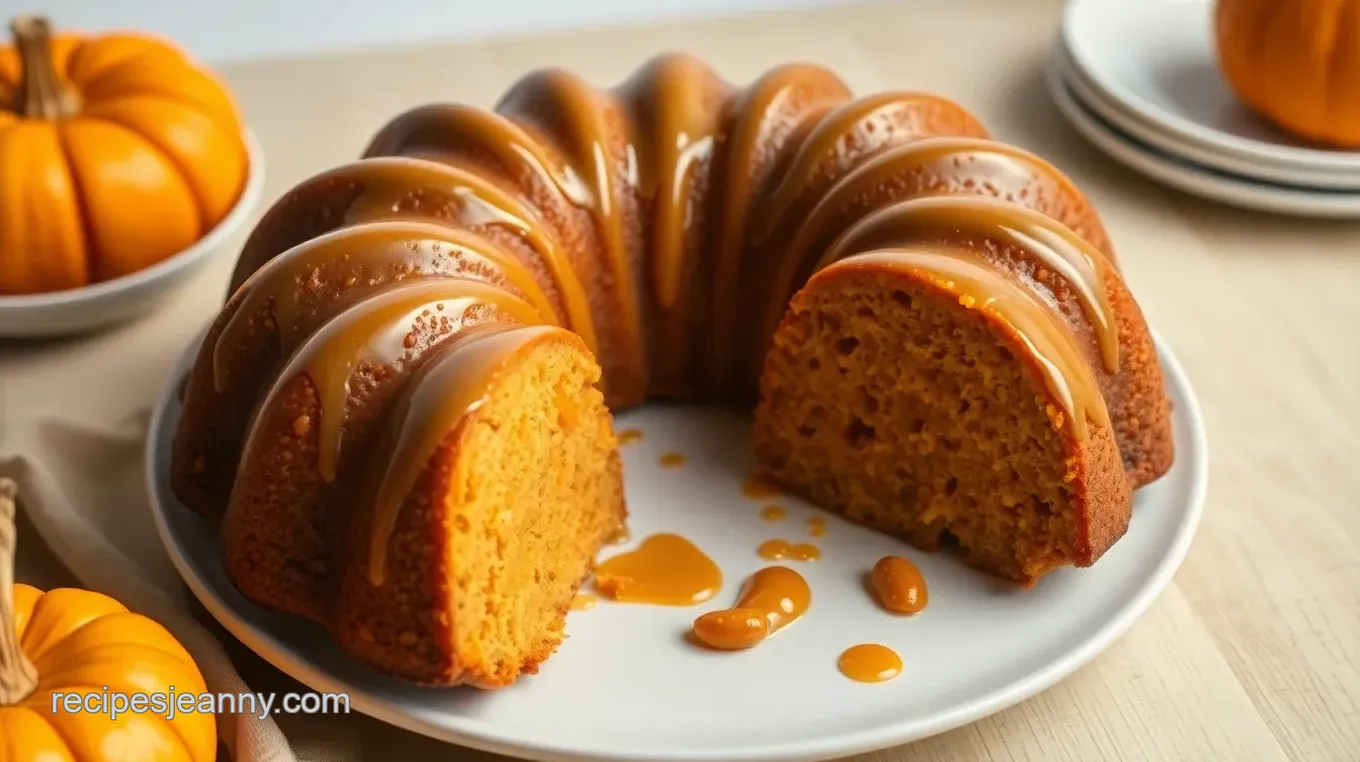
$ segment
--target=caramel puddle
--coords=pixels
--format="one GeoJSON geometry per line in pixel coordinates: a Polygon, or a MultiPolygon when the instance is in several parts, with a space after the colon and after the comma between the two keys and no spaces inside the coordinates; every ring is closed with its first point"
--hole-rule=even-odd
{"type": "Polygon", "coordinates": [[[780,496],[784,493],[776,485],[761,477],[752,475],[744,482],[742,488],[743,494],[752,499],[772,499],[780,496]]]}
{"type": "Polygon", "coordinates": [[[682,466],[686,463],[686,457],[682,454],[673,452],[664,454],[660,458],[660,465],[665,468],[678,468],[682,466]]]}
{"type": "Polygon", "coordinates": [[[821,557],[820,551],[816,546],[805,543],[793,544],[781,539],[772,539],[766,541],[759,546],[757,551],[760,556],[768,560],[815,561],[821,557]]]}
{"type": "Polygon", "coordinates": [[[892,613],[914,615],[925,609],[928,604],[928,590],[923,576],[919,569],[909,560],[898,556],[885,556],[876,563],[869,575],[870,586],[880,606],[892,613]]]}
{"type": "Polygon", "coordinates": [[[780,521],[787,516],[785,509],[777,505],[767,505],[761,509],[759,513],[760,517],[767,521],[780,521]]]}
{"type": "Polygon", "coordinates": [[[820,516],[813,516],[808,519],[806,524],[809,535],[814,538],[822,537],[826,532],[827,528],[826,519],[820,516]]]}
{"type": "Polygon", "coordinates": [[[709,612],[697,618],[694,623],[692,633],[700,643],[717,650],[739,650],[753,647],[799,619],[809,608],[811,601],[810,589],[806,581],[798,572],[783,566],[770,566],[757,571],[745,584],[734,608],[709,612]]]}
{"type": "Polygon", "coordinates": [[[722,573],[718,566],[696,546],[681,536],[667,533],[648,536],[636,549],[613,556],[599,565],[594,576],[594,587],[604,596],[617,602],[677,606],[690,606],[710,600],[722,587],[722,573]]]}
{"type": "Polygon", "coordinates": [[[903,668],[903,663],[899,655],[891,649],[880,644],[867,643],[853,646],[842,653],[838,660],[838,667],[842,674],[855,681],[872,683],[888,681],[898,676],[903,668]]]}

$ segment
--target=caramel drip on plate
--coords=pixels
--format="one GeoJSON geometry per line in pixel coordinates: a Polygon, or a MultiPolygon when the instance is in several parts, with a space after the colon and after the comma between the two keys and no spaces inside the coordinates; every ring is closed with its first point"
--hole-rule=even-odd
{"type": "Polygon", "coordinates": [[[566,312],[566,325],[580,335],[592,352],[597,351],[595,331],[587,294],[570,260],[534,210],[481,173],[461,167],[406,157],[379,157],[365,160],[353,166],[344,176],[363,185],[364,190],[346,211],[345,220],[348,225],[390,218],[398,215],[401,202],[423,191],[436,192],[457,201],[459,208],[458,222],[470,226],[496,225],[514,230],[540,258],[557,288],[566,312]]]}
{"type": "Polygon", "coordinates": [[[803,193],[820,179],[825,182],[889,145],[926,137],[953,135],[986,137],[986,131],[973,117],[956,105],[932,95],[910,92],[885,92],[855,99],[838,107],[826,115],[802,142],[797,153],[774,190],[766,197],[759,210],[759,223],[751,242],[758,245],[767,241],[784,221],[785,215],[803,193]],[[946,111],[951,120],[931,120],[930,116],[937,116],[946,111]],[[934,121],[950,121],[949,125],[925,124],[934,121]]]}
{"type": "Polygon", "coordinates": [[[903,662],[898,654],[886,646],[878,644],[859,644],[848,649],[841,654],[838,660],[838,667],[843,675],[858,682],[874,683],[888,681],[898,676],[903,668],[903,662]]]}
{"type": "Polygon", "coordinates": [[[618,434],[617,438],[620,445],[627,445],[643,440],[644,434],[642,430],[634,428],[621,430],[618,434]]]}
{"type": "Polygon", "coordinates": [[[570,610],[577,611],[587,610],[592,608],[596,605],[597,601],[595,596],[585,593],[577,593],[574,597],[570,604],[570,610]]]}
{"type": "MultiPolygon", "coordinates": [[[[331,482],[335,478],[350,378],[360,362],[366,359],[384,363],[395,363],[411,348],[408,339],[417,320],[461,320],[465,312],[476,304],[494,305],[507,316],[526,324],[543,323],[543,318],[532,306],[500,288],[477,281],[450,278],[432,280],[422,279],[402,282],[356,304],[330,321],[306,340],[290,359],[280,378],[291,379],[299,372],[306,373],[314,385],[320,405],[320,422],[318,444],[318,467],[324,481],[331,482]]],[[[272,399],[265,403],[265,409],[271,409],[272,399]]]]}
{"type": "Polygon", "coordinates": [[[733,111],[735,117],[725,139],[726,175],[715,179],[721,183],[722,202],[715,248],[712,318],[709,322],[712,380],[717,389],[725,387],[735,364],[732,355],[738,328],[737,312],[742,298],[742,261],[746,253],[750,210],[760,189],[757,184],[762,178],[754,177],[761,154],[757,149],[757,141],[771,133],[770,120],[782,118],[789,122],[784,128],[791,130],[796,128],[785,105],[801,89],[822,90],[829,95],[824,108],[809,109],[798,115],[803,121],[818,118],[837,103],[849,100],[850,91],[835,74],[822,67],[809,64],[788,64],[771,70],[740,93],[733,111]]]}
{"type": "Polygon", "coordinates": [[[917,566],[907,559],[896,556],[885,556],[876,563],[869,575],[870,586],[880,606],[893,613],[915,615],[927,607],[929,597],[925,579],[917,566]]]}
{"type": "Polygon", "coordinates": [[[818,560],[821,556],[820,550],[816,546],[805,543],[792,544],[782,539],[772,539],[764,542],[757,549],[758,554],[763,558],[769,560],[785,560],[802,562],[818,560]]]}
{"type": "Polygon", "coordinates": [[[665,468],[678,468],[682,466],[686,463],[686,457],[681,453],[672,453],[663,454],[660,459],[660,465],[665,468]]]}
{"type": "Polygon", "coordinates": [[[1089,367],[1081,356],[1067,327],[1030,293],[993,269],[989,264],[966,250],[949,248],[936,249],[923,248],[910,250],[883,250],[858,255],[842,260],[832,267],[866,265],[892,268],[914,273],[957,295],[959,303],[966,308],[993,315],[1011,327],[1040,363],[1048,389],[1059,402],[1078,436],[1086,438],[1088,418],[1102,425],[1109,425],[1109,417],[1103,397],[1089,367]]]}
{"type": "Polygon", "coordinates": [[[433,104],[414,109],[390,123],[370,144],[364,156],[373,157],[396,153],[430,152],[436,155],[441,152],[474,149],[488,152],[503,166],[513,181],[529,175],[558,190],[568,201],[580,207],[590,207],[594,202],[592,191],[582,180],[573,167],[557,162],[538,140],[504,115],[462,104],[433,104]]]}
{"type": "Polygon", "coordinates": [[[557,314],[531,274],[517,259],[471,232],[420,221],[402,220],[371,223],[335,230],[295,246],[264,264],[238,290],[239,305],[221,331],[214,346],[213,362],[215,385],[219,392],[225,390],[231,352],[243,341],[244,334],[257,314],[268,305],[272,311],[282,354],[287,357],[303,339],[303,299],[309,296],[319,299],[328,291],[335,295],[346,289],[385,283],[406,276],[420,274],[457,274],[460,259],[480,264],[488,270],[501,273],[509,285],[522,292],[546,319],[557,314]],[[324,268],[328,277],[320,287],[316,286],[316,274],[324,268]]]}
{"type": "Polygon", "coordinates": [[[826,532],[827,528],[826,519],[820,516],[814,516],[807,519],[806,525],[809,535],[815,538],[822,537],[826,532]]]}
{"type": "Polygon", "coordinates": [[[721,114],[708,103],[706,86],[716,80],[710,69],[696,58],[684,54],[659,57],[617,90],[619,98],[631,104],[636,130],[633,146],[638,176],[638,186],[644,196],[653,200],[654,218],[651,223],[651,256],[654,289],[659,306],[669,309],[678,305],[681,278],[686,269],[683,257],[690,205],[697,203],[692,188],[692,171],[696,165],[711,159],[721,114]]]}
{"type": "Polygon", "coordinates": [[[785,509],[777,505],[767,505],[761,509],[759,513],[760,517],[767,521],[780,521],[787,516],[785,509]]]}
{"type": "Polygon", "coordinates": [[[746,497],[754,499],[773,499],[783,495],[782,489],[760,476],[752,475],[745,480],[742,486],[742,492],[746,497]]]}
{"type": "Polygon", "coordinates": [[[990,198],[937,196],[914,199],[882,208],[851,226],[822,256],[814,269],[819,270],[849,255],[884,248],[898,248],[921,242],[932,235],[962,235],[994,240],[1018,248],[1064,279],[1073,290],[1096,336],[1106,371],[1112,373],[1119,369],[1119,347],[1116,318],[1108,299],[1101,267],[1107,260],[1094,247],[1057,221],[1030,209],[990,198]]]}
{"type": "MultiPolygon", "coordinates": [[[[395,528],[398,510],[439,446],[464,417],[475,412],[486,400],[506,360],[535,341],[557,334],[571,336],[564,329],[550,326],[501,326],[468,328],[447,347],[431,357],[407,379],[402,395],[394,402],[388,424],[391,446],[377,449],[376,472],[381,475],[374,504],[373,525],[370,541],[370,580],[375,587],[383,583],[391,536],[395,528]]],[[[464,484],[466,474],[454,474],[454,484],[464,484]]],[[[459,459],[459,466],[465,466],[464,459],[459,459]]]]}
{"type": "Polygon", "coordinates": [[[553,134],[561,140],[569,165],[591,191],[592,203],[587,206],[596,219],[602,238],[609,279],[620,310],[615,322],[622,328],[631,367],[640,372],[643,367],[640,306],[624,227],[623,212],[611,149],[608,110],[617,104],[613,95],[599,91],[577,75],[560,69],[546,69],[532,73],[520,80],[498,104],[495,110],[514,121],[537,124],[547,130],[553,125],[561,126],[567,134],[553,134]]]}
{"type": "Polygon", "coordinates": [[[797,571],[781,566],[771,566],[758,571],[745,583],[734,608],[705,613],[695,620],[692,631],[695,638],[705,645],[720,650],[735,650],[753,647],[801,618],[811,604],[811,591],[806,581],[797,571]]]}
{"type": "Polygon", "coordinates": [[[637,549],[613,556],[599,565],[595,573],[595,588],[605,596],[618,602],[676,606],[690,606],[709,600],[721,589],[722,571],[707,555],[683,537],[672,534],[657,534],[646,538],[637,549]]]}

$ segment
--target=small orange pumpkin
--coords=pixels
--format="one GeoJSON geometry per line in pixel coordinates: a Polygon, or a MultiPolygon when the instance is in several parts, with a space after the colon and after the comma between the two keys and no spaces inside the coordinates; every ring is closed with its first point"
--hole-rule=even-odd
{"type": "Polygon", "coordinates": [[[176,712],[170,720],[162,713],[71,713],[53,709],[53,693],[146,693],[203,693],[206,689],[200,672],[186,650],[160,624],[128,610],[112,598],[84,590],[57,589],[44,593],[30,586],[13,583],[15,488],[13,482],[0,478],[0,762],[110,762],[128,760],[143,762],[212,762],[216,753],[215,719],[210,713],[176,712]]]}
{"type": "Polygon", "coordinates": [[[187,248],[223,218],[236,202],[249,169],[236,108],[221,85],[166,42],[125,34],[98,37],[52,36],[47,19],[23,16],[11,22],[14,46],[0,46],[0,294],[36,293],[72,288],[134,272],[187,248]]]}
{"type": "Polygon", "coordinates": [[[1244,103],[1285,130],[1303,138],[1340,147],[1360,147],[1360,0],[1217,0],[1215,23],[1219,64],[1226,79],[1244,103]]]}

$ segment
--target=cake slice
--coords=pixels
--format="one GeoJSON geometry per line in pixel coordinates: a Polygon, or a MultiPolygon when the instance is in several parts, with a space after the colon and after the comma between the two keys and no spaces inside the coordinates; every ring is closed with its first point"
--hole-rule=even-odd
{"type": "Polygon", "coordinates": [[[1126,530],[1130,515],[1130,490],[1095,366],[1059,315],[1015,275],[961,246],[922,246],[852,255],[821,270],[795,298],[767,357],[754,433],[758,460],[765,473],[827,509],[930,550],[956,544],[968,564],[1026,586],[1057,566],[1091,566],[1126,530]]]}
{"type": "Polygon", "coordinates": [[[344,649],[386,672],[422,683],[444,685],[466,683],[489,689],[508,685],[522,673],[530,673],[559,646],[572,597],[593,568],[596,552],[622,527],[626,515],[617,442],[598,382],[601,371],[578,337],[558,327],[474,327],[446,348],[427,357],[390,404],[367,463],[347,535],[332,628],[344,649]]]}

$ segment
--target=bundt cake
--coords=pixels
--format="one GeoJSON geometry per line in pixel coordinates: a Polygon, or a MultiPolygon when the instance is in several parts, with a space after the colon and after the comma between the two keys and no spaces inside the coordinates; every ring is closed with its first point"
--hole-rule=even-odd
{"type": "Polygon", "coordinates": [[[661,399],[755,406],[757,463],[764,472],[821,506],[929,549],[949,542],[977,567],[1027,585],[1055,566],[1092,564],[1126,529],[1133,489],[1160,476],[1172,462],[1169,410],[1148,329],[1121,278],[1102,223],[1080,191],[1049,163],[991,139],[976,118],[947,99],[903,91],[854,100],[841,80],[819,65],[784,65],[737,91],[692,56],[666,54],[607,92],[559,69],[531,73],[489,111],[454,104],[418,107],[382,127],[362,159],[304,181],[273,205],[245,244],[224,309],[211,328],[185,386],[172,468],[173,489],[187,506],[219,521],[227,572],[249,600],[325,623],[345,650],[384,671],[423,683],[501,686],[530,671],[557,646],[572,596],[625,516],[617,447],[608,411],[661,399]]]}

